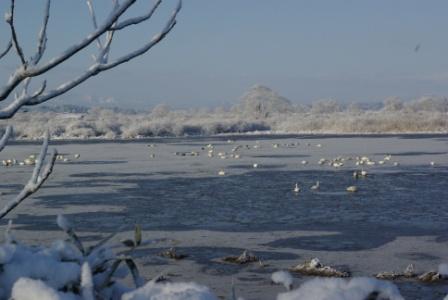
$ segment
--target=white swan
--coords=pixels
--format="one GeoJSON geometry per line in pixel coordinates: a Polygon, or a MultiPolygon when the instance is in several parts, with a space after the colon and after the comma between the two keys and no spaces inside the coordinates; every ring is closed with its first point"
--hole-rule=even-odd
{"type": "Polygon", "coordinates": [[[357,192],[357,190],[358,190],[356,186],[350,186],[346,188],[346,191],[351,192],[357,192]]]}
{"type": "Polygon", "coordinates": [[[292,190],[296,193],[299,193],[300,191],[300,186],[299,188],[298,183],[296,183],[294,189],[292,190]]]}
{"type": "Polygon", "coordinates": [[[320,182],[318,181],[317,180],[316,184],[311,187],[311,190],[318,190],[320,186],[320,182]]]}

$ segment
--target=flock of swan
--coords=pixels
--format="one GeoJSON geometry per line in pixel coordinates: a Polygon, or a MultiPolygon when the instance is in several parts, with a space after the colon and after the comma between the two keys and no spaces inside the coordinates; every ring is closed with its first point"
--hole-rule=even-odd
{"type": "MultiPolygon", "coordinates": [[[[22,166],[32,166],[36,164],[37,156],[36,154],[32,154],[22,160],[17,160],[16,158],[6,159],[2,160],[2,165],[6,167],[9,167],[17,165],[22,166]]],[[[70,159],[68,155],[58,154],[56,157],[57,160],[65,162],[69,162],[71,160],[70,159]]],[[[75,159],[79,159],[81,155],[77,153],[73,155],[74,160],[75,159]]]]}
{"type": "MultiPolygon", "coordinates": [[[[338,156],[332,159],[326,158],[320,158],[317,162],[317,164],[322,166],[327,165],[334,168],[340,168],[351,162],[357,170],[353,171],[353,178],[355,179],[364,178],[368,176],[367,168],[375,165],[380,166],[387,165],[396,167],[400,165],[398,161],[392,161],[392,155],[388,154],[378,160],[374,160],[367,156],[362,156],[346,157],[338,156]]],[[[217,151],[213,144],[209,144],[200,148],[201,150],[206,152],[208,157],[212,158],[227,159],[241,159],[241,150],[249,150],[258,149],[262,147],[259,141],[256,141],[254,145],[243,145],[239,144],[233,147],[230,152],[221,151],[217,151]]],[[[299,142],[294,142],[285,144],[275,143],[271,144],[273,149],[278,149],[282,147],[293,148],[299,146],[299,142]]],[[[297,181],[293,186],[292,191],[294,194],[298,195],[303,189],[297,181]]],[[[358,187],[355,185],[350,185],[344,189],[349,193],[354,193],[358,191],[358,187]]],[[[318,181],[310,187],[310,190],[315,192],[319,191],[321,182],[318,181]]],[[[223,168],[218,171],[218,176],[226,176],[227,172],[223,168]]],[[[187,154],[182,154],[180,155],[198,156],[199,152],[194,151],[187,154]]],[[[302,165],[307,165],[311,162],[307,160],[303,160],[299,162],[302,165]]],[[[262,166],[258,163],[253,163],[252,168],[256,169],[262,166]]],[[[323,144],[315,144],[314,147],[321,148],[323,144]]],[[[434,166],[436,165],[434,161],[430,161],[430,166],[434,166]]],[[[228,140],[227,143],[236,143],[232,140],[228,140]]],[[[307,146],[313,146],[311,143],[306,143],[307,146]]]]}

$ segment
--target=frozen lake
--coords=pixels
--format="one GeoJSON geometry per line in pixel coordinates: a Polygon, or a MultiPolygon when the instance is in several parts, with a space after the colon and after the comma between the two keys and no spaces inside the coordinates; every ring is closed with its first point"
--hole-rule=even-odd
{"type": "MultiPolygon", "coordinates": [[[[269,285],[270,272],[289,267],[312,257],[319,257],[324,263],[347,267],[357,276],[368,276],[381,271],[403,270],[409,263],[415,263],[418,272],[434,269],[442,262],[447,262],[448,234],[448,135],[404,136],[314,136],[252,136],[197,138],[173,138],[115,142],[51,142],[61,154],[66,154],[70,161],[58,162],[50,179],[42,189],[8,216],[13,219],[18,236],[30,243],[45,243],[62,235],[55,224],[56,215],[63,212],[88,241],[124,226],[128,231],[137,223],[142,225],[146,237],[164,238],[168,241],[138,250],[136,254],[147,278],[163,272],[172,274],[172,280],[193,280],[211,286],[219,296],[228,296],[233,277],[240,295],[247,299],[267,299],[283,289],[269,285]],[[240,254],[246,248],[261,256],[270,266],[230,266],[219,263],[219,257],[240,254]],[[154,255],[172,245],[190,257],[182,261],[169,261],[154,255]],[[355,166],[357,157],[368,156],[376,165],[355,166]],[[362,168],[369,174],[364,178],[354,178],[352,173],[362,168]],[[338,168],[328,165],[328,161],[338,157],[344,164],[338,168]],[[352,185],[358,186],[358,193],[348,193],[345,188],[352,185]],[[318,192],[309,189],[317,180],[321,183],[318,192]],[[293,192],[295,182],[302,188],[298,194],[293,192]],[[80,159],[73,159],[74,153],[80,153],[80,159]],[[323,164],[317,163],[323,158],[328,160],[323,164]],[[213,158],[207,155],[213,148],[213,158]],[[217,175],[222,169],[224,176],[217,175]]],[[[20,183],[25,183],[31,171],[29,166],[2,167],[0,189],[4,202],[21,188],[20,183]]],[[[446,287],[399,283],[404,297],[431,295],[438,299],[448,292],[446,287]]],[[[39,150],[39,145],[31,143],[17,143],[7,147],[0,155],[0,159],[22,159],[39,150]]],[[[306,279],[297,277],[297,284],[306,279]]]]}

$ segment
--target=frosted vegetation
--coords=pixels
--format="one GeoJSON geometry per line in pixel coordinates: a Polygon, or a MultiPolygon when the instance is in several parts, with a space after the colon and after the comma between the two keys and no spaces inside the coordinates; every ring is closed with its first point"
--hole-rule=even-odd
{"type": "MultiPolygon", "coordinates": [[[[124,111],[104,108],[79,108],[72,106],[67,108],[65,113],[63,109],[31,111],[17,113],[14,120],[7,121],[15,127],[15,137],[23,139],[30,139],[42,137],[42,128],[50,128],[53,138],[101,138],[110,139],[121,138],[125,139],[158,136],[210,135],[225,133],[241,133],[259,131],[290,133],[410,133],[422,132],[443,133],[448,132],[448,99],[443,97],[424,97],[406,102],[396,98],[385,99],[381,105],[368,107],[355,103],[343,105],[332,99],[316,101],[310,105],[294,105],[288,100],[264,86],[253,86],[242,98],[240,103],[229,109],[219,108],[212,110],[203,109],[187,110],[173,110],[162,104],[147,112],[124,111]]],[[[4,128],[5,121],[0,126],[4,128]]]]}

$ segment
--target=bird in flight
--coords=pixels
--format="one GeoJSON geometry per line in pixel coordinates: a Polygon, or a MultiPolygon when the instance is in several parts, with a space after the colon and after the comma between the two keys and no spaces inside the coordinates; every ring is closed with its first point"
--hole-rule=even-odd
{"type": "Polygon", "coordinates": [[[421,46],[420,42],[419,44],[416,45],[414,49],[414,52],[418,52],[421,46]]]}

